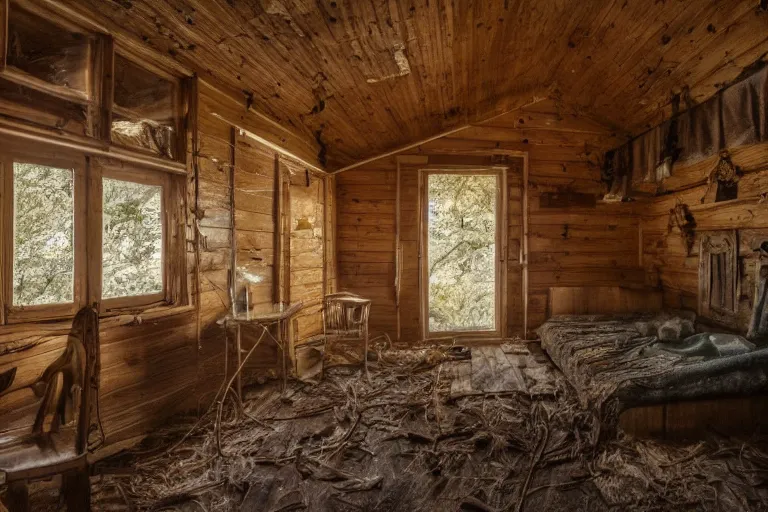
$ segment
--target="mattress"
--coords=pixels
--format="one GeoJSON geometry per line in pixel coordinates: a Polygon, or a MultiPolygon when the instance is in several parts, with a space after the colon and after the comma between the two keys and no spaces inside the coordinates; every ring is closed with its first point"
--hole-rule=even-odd
{"type": "Polygon", "coordinates": [[[768,348],[757,347],[739,336],[713,333],[694,333],[692,320],[673,314],[610,315],[566,315],[553,317],[538,329],[543,348],[575,389],[582,407],[617,413],[628,408],[671,401],[747,395],[768,391],[768,348]]]}

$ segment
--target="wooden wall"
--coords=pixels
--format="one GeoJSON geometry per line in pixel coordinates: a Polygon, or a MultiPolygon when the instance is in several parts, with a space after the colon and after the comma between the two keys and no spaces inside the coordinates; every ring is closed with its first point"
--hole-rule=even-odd
{"type": "MultiPolygon", "coordinates": [[[[248,117],[233,117],[229,100],[206,86],[200,99],[200,148],[199,152],[200,184],[201,283],[202,336],[198,366],[198,396],[202,397],[223,379],[225,332],[216,322],[229,311],[229,275],[232,264],[231,245],[232,222],[234,221],[238,293],[247,287],[251,306],[255,312],[270,312],[279,296],[286,301],[302,301],[306,305],[290,325],[295,341],[300,342],[322,330],[320,307],[324,284],[333,290],[335,278],[335,263],[332,230],[325,223],[326,197],[333,192],[333,178],[309,169],[298,161],[280,154],[237,129],[230,122],[249,131],[248,117]],[[234,217],[231,208],[230,181],[234,176],[234,217]],[[276,235],[282,237],[280,255],[275,251],[276,235]],[[278,193],[282,194],[280,219],[276,206],[278,193]],[[280,283],[275,283],[275,265],[280,266],[280,283]],[[227,112],[226,120],[218,113],[227,112]]],[[[276,375],[279,365],[279,353],[275,344],[268,340],[262,342],[249,361],[242,379],[246,384],[276,375]]],[[[260,334],[259,330],[243,329],[243,350],[249,350],[260,334]]],[[[228,369],[232,372],[235,354],[230,352],[228,369]]]]}
{"type": "MultiPolygon", "coordinates": [[[[408,155],[435,157],[445,165],[461,165],[470,156],[528,154],[529,280],[528,307],[529,332],[546,319],[549,288],[556,286],[642,286],[644,279],[639,253],[639,219],[632,204],[622,203],[552,208],[541,203],[543,193],[578,193],[601,197],[604,192],[598,162],[603,151],[617,144],[618,138],[611,130],[593,120],[565,110],[554,101],[544,101],[409,150],[408,155]]],[[[392,156],[337,175],[339,287],[360,293],[373,299],[371,328],[395,336],[397,320],[395,298],[395,254],[397,163],[392,156]]],[[[519,260],[519,245],[522,235],[522,174],[509,174],[508,334],[522,334],[522,298],[516,303],[513,299],[522,291],[522,266],[519,260]]],[[[413,172],[401,169],[401,239],[404,252],[418,242],[414,227],[416,197],[418,193],[413,172]]],[[[402,341],[418,341],[417,331],[406,329],[414,324],[413,314],[419,315],[416,305],[401,288],[402,341]]],[[[401,287],[414,286],[418,261],[403,254],[401,287]]]]}
{"type": "MultiPolygon", "coordinates": [[[[256,310],[271,310],[274,296],[274,263],[281,260],[295,299],[307,301],[312,306],[299,315],[294,325],[302,339],[320,330],[320,304],[324,286],[332,290],[336,283],[332,231],[333,215],[325,216],[326,208],[333,208],[334,178],[312,173],[308,188],[304,165],[287,157],[277,157],[275,151],[233,128],[230,123],[258,132],[263,120],[250,116],[241,105],[200,82],[198,109],[196,146],[190,145],[190,170],[187,180],[187,221],[186,240],[190,304],[101,319],[101,375],[100,408],[106,436],[106,451],[145,433],[179,411],[196,410],[211,400],[224,375],[225,330],[217,323],[230,309],[229,276],[233,261],[231,249],[234,222],[240,287],[246,273],[254,282],[249,284],[250,298],[256,310]],[[311,230],[294,218],[284,221],[291,248],[282,259],[275,259],[275,161],[281,175],[290,186],[285,196],[297,216],[311,224],[311,230]],[[234,184],[234,212],[231,192],[234,184]]],[[[12,387],[0,399],[0,441],[29,431],[38,403],[28,387],[62,351],[71,322],[61,322],[0,326],[0,373],[16,366],[18,375],[12,387]],[[17,349],[31,342],[35,347],[25,350],[17,349]]],[[[262,343],[246,373],[246,382],[262,376],[277,376],[278,351],[272,343],[262,343]]],[[[252,340],[247,331],[244,337],[245,349],[252,340]]]]}
{"type": "Polygon", "coordinates": [[[339,289],[357,292],[373,300],[369,328],[376,332],[387,332],[393,337],[396,329],[395,296],[394,292],[395,274],[395,245],[396,164],[390,160],[356,170],[336,175],[337,247],[339,289]]]}
{"type": "Polygon", "coordinates": [[[672,176],[661,184],[662,194],[642,206],[642,244],[643,262],[648,284],[663,287],[665,307],[697,310],[699,253],[700,237],[702,232],[738,229],[740,291],[739,304],[739,324],[746,326],[751,311],[754,288],[754,262],[756,257],[752,247],[756,240],[768,240],[768,202],[765,197],[768,190],[768,143],[731,149],[732,162],[740,168],[743,174],[738,184],[737,199],[714,203],[715,186],[708,191],[707,178],[717,162],[717,156],[692,164],[673,168],[672,176]],[[678,228],[669,226],[670,211],[678,203],[687,205],[696,223],[694,242],[689,255],[678,228]]]}
{"type": "Polygon", "coordinates": [[[326,194],[328,187],[323,176],[309,171],[305,168],[286,161],[290,200],[290,251],[290,291],[289,296],[290,302],[302,301],[304,305],[303,311],[293,319],[294,334],[298,343],[322,332],[322,319],[321,310],[324,293],[325,271],[324,266],[326,246],[324,232],[328,227],[326,220],[326,194]]]}

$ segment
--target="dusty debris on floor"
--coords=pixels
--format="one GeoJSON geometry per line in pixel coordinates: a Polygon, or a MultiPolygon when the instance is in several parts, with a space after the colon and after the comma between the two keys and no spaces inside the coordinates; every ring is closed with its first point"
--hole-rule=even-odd
{"type": "Polygon", "coordinates": [[[317,386],[293,381],[283,396],[277,386],[263,386],[249,392],[241,408],[234,398],[227,400],[220,411],[215,404],[203,417],[177,421],[153,435],[133,451],[108,459],[99,465],[100,476],[94,478],[94,506],[97,510],[142,511],[178,510],[183,511],[426,511],[615,510],[620,507],[632,510],[747,510],[768,507],[768,492],[765,488],[768,459],[762,443],[719,438],[693,444],[668,444],[624,438],[599,444],[600,426],[592,414],[580,409],[576,395],[537,345],[507,344],[501,346],[433,348],[405,351],[387,350],[370,364],[370,384],[356,367],[341,366],[328,369],[317,386]]]}

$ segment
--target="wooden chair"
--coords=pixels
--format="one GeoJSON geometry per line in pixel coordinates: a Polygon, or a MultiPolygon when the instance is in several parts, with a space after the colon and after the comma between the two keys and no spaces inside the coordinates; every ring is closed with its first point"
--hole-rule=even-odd
{"type": "Polygon", "coordinates": [[[92,404],[98,391],[99,363],[99,335],[98,314],[95,309],[87,307],[80,310],[76,315],[63,353],[45,369],[41,376],[31,387],[36,396],[41,397],[41,402],[30,434],[0,446],[0,477],[5,474],[5,482],[8,486],[6,499],[9,512],[26,512],[30,510],[28,491],[29,481],[47,479],[62,474],[62,494],[65,499],[68,512],[90,511],[90,487],[87,454],[92,404]],[[45,426],[51,417],[47,432],[45,426]]]}
{"type": "Polygon", "coordinates": [[[341,292],[326,295],[323,316],[324,336],[327,344],[342,340],[357,340],[362,341],[364,346],[363,361],[366,376],[368,376],[368,368],[367,359],[369,339],[369,329],[368,325],[371,305],[371,300],[349,292],[341,292]]]}

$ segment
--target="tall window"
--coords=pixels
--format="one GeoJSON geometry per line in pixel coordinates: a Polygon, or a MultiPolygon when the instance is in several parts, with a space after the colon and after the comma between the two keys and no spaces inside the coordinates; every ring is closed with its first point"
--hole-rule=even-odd
{"type": "Polygon", "coordinates": [[[85,158],[65,152],[48,152],[39,144],[36,151],[20,152],[17,144],[13,149],[0,144],[0,181],[2,185],[0,217],[0,246],[2,250],[2,292],[0,298],[3,319],[13,321],[66,316],[75,313],[85,299],[85,255],[83,251],[86,239],[85,213],[82,207],[86,201],[85,158]]]}
{"type": "Polygon", "coordinates": [[[426,267],[422,271],[426,278],[427,287],[428,327],[430,332],[496,331],[498,322],[497,255],[499,234],[497,217],[498,207],[499,175],[495,173],[477,172],[472,174],[450,173],[427,173],[426,248],[427,252],[426,267]]]}
{"type": "Polygon", "coordinates": [[[13,188],[14,194],[13,217],[13,306],[71,303],[74,299],[75,258],[74,253],[74,170],[57,168],[29,163],[13,162],[13,188]]]}

